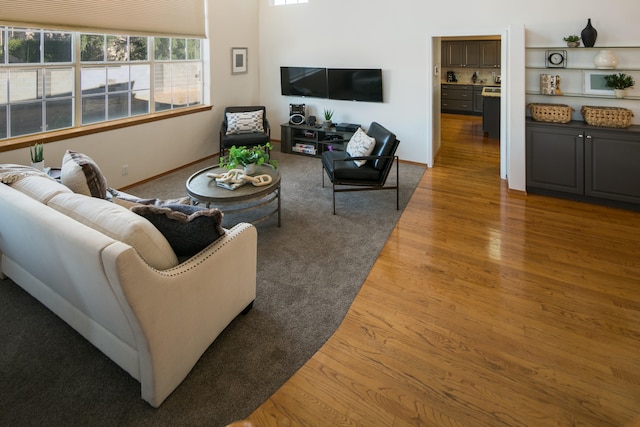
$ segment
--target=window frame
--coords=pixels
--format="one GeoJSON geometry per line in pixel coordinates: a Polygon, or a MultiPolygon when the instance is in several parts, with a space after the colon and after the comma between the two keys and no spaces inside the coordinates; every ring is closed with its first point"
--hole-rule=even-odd
{"type": "MultiPolygon", "coordinates": [[[[10,83],[9,71],[19,69],[31,70],[46,73],[48,69],[66,69],[71,71],[73,76],[73,92],[71,96],[72,109],[71,126],[53,130],[43,130],[37,133],[9,136],[10,125],[7,124],[7,136],[0,140],[0,152],[8,151],[32,145],[35,142],[50,142],[156,121],[188,114],[211,110],[212,106],[206,105],[205,56],[206,39],[188,36],[180,37],[172,37],[160,34],[156,35],[122,34],[113,31],[107,32],[91,32],[76,30],[63,30],[44,27],[36,27],[13,26],[9,24],[0,26],[2,46],[3,60],[0,66],[0,71],[7,71],[6,86],[0,90],[8,90],[10,83]],[[154,56],[155,38],[164,38],[184,40],[185,59],[172,58],[159,62],[174,64],[189,64],[196,63],[200,71],[196,83],[190,82],[195,88],[196,100],[191,99],[185,104],[172,103],[167,109],[155,111],[153,71],[156,63],[154,56]],[[122,92],[129,100],[125,118],[110,119],[106,115],[104,120],[82,124],[82,104],[84,99],[81,87],[83,69],[94,67],[107,69],[122,66],[127,67],[129,78],[127,90],[122,92]],[[110,60],[105,56],[102,61],[81,61],[81,45],[80,40],[82,35],[101,35],[106,42],[110,36],[121,37],[126,36],[127,48],[126,60],[110,60]],[[9,63],[8,41],[6,40],[11,31],[39,32],[40,36],[40,61],[36,63],[9,63]],[[71,34],[71,62],[44,62],[44,37],[45,33],[71,34]],[[131,99],[137,91],[131,85],[131,69],[142,64],[148,67],[149,83],[146,113],[136,113],[132,108],[131,99]],[[129,60],[131,38],[147,38],[147,60],[129,60]],[[195,47],[199,52],[190,54],[189,49],[195,47]]],[[[9,109],[13,102],[8,96],[4,105],[9,109]]],[[[36,102],[41,102],[44,108],[47,99],[43,97],[36,102]]],[[[11,115],[7,110],[6,119],[11,122],[11,115]]],[[[46,126],[47,122],[43,117],[41,126],[46,126]]]]}

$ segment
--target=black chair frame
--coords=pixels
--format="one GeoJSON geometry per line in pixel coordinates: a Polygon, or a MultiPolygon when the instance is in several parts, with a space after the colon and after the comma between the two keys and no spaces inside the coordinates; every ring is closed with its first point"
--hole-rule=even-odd
{"type": "MultiPolygon", "coordinates": [[[[361,160],[374,161],[378,159],[383,160],[387,160],[384,168],[377,182],[372,182],[349,180],[340,180],[331,175],[330,171],[326,169],[324,163],[322,169],[322,187],[324,188],[325,184],[324,180],[325,172],[332,182],[333,210],[333,214],[336,215],[336,205],[335,194],[341,192],[367,191],[376,190],[396,190],[396,209],[399,210],[399,187],[400,183],[399,176],[399,159],[397,155],[393,154],[388,156],[375,156],[349,157],[342,159],[333,159],[333,167],[334,171],[337,162],[351,162],[355,160],[361,160]],[[395,185],[385,186],[387,178],[394,163],[396,166],[396,181],[395,185]],[[348,188],[338,188],[338,186],[348,186],[348,188]]],[[[395,153],[397,147],[400,141],[396,140],[392,153],[395,153]]]]}

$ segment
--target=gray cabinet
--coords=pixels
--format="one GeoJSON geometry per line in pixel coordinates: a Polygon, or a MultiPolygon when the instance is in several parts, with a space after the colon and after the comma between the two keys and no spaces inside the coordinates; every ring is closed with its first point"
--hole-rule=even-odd
{"type": "Polygon", "coordinates": [[[474,113],[482,114],[483,110],[483,100],[482,91],[484,87],[485,86],[474,86],[473,91],[473,109],[474,113]]]}
{"type": "Polygon", "coordinates": [[[445,112],[462,113],[473,113],[474,97],[473,85],[443,84],[441,88],[441,111],[445,112]]]}
{"type": "Polygon", "coordinates": [[[281,152],[292,154],[296,154],[319,157],[325,151],[329,149],[342,150],[346,150],[346,145],[355,132],[345,131],[338,131],[335,127],[325,128],[321,126],[295,125],[288,123],[283,123],[281,126],[281,152]]]}
{"type": "Polygon", "coordinates": [[[533,192],[537,190],[550,190],[559,194],[570,194],[584,196],[588,200],[607,200],[627,203],[640,204],[640,126],[636,125],[626,129],[599,128],[587,125],[583,122],[572,122],[568,124],[541,123],[527,120],[526,143],[527,190],[533,192]]]}
{"type": "Polygon", "coordinates": [[[480,67],[487,68],[501,68],[501,41],[481,41],[480,44],[480,67]]]}
{"type": "Polygon", "coordinates": [[[469,40],[467,41],[446,41],[442,42],[442,63],[444,67],[470,67],[493,68],[500,68],[501,62],[501,42],[498,40],[477,41],[479,40],[469,40]]]}
{"type": "Polygon", "coordinates": [[[453,67],[477,67],[480,63],[479,41],[446,41],[442,43],[443,57],[443,62],[444,66],[453,67]]]}

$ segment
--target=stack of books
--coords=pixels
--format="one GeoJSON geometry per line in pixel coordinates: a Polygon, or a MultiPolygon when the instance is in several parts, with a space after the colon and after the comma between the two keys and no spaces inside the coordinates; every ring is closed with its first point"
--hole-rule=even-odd
{"type": "Polygon", "coordinates": [[[292,147],[292,151],[302,153],[314,155],[317,153],[316,148],[314,145],[308,144],[297,143],[292,147]]]}

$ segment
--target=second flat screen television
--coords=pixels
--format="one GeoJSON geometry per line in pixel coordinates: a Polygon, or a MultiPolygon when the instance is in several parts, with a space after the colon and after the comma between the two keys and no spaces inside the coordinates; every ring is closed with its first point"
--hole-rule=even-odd
{"type": "Polygon", "coordinates": [[[345,100],[351,100],[369,102],[383,102],[382,79],[382,73],[380,69],[327,69],[328,91],[328,96],[330,99],[345,100]]]}

